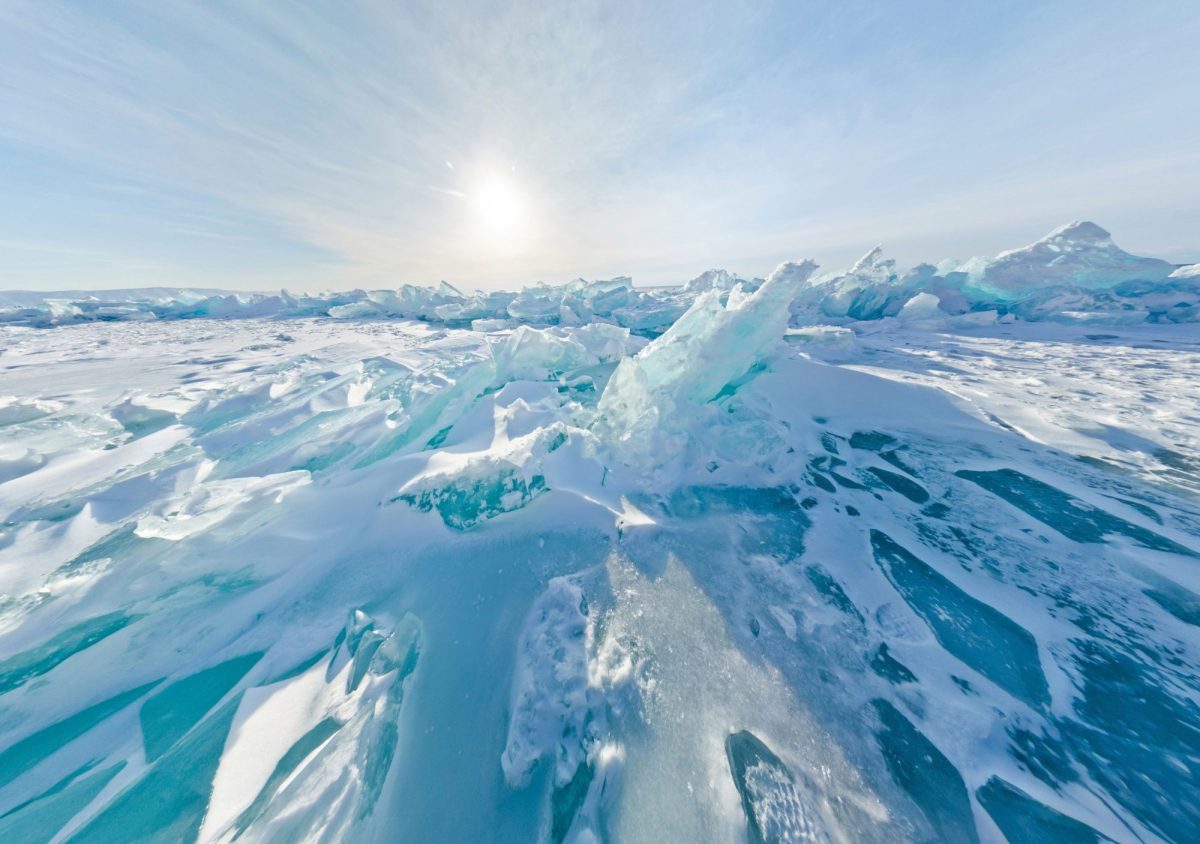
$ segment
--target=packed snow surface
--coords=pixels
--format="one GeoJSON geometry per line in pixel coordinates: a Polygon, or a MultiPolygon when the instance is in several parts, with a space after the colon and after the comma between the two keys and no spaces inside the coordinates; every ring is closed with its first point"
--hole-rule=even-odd
{"type": "Polygon", "coordinates": [[[221,301],[177,291],[94,302],[25,303],[0,331],[0,841],[802,842],[1197,841],[1200,814],[1200,326],[1157,295],[1194,284],[1197,274],[1122,254],[1100,228],[1083,223],[990,261],[902,274],[877,250],[848,272],[821,276],[810,261],[783,265],[763,282],[712,272],[675,291],[639,291],[623,281],[466,298],[453,290],[221,301]]]}

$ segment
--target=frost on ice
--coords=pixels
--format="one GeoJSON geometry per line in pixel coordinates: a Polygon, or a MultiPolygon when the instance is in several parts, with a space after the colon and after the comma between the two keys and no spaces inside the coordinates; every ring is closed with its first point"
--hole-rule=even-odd
{"type": "Polygon", "coordinates": [[[1199,826],[1200,555],[1197,270],[1127,255],[1099,227],[1082,222],[999,257],[902,269],[877,248],[848,270],[819,274],[811,261],[784,265],[763,281],[712,270],[676,288],[638,289],[627,278],[473,295],[449,287],[263,297],[166,290],[48,297],[6,293],[0,323],[0,841],[158,841],[1192,841],[1199,826]]]}

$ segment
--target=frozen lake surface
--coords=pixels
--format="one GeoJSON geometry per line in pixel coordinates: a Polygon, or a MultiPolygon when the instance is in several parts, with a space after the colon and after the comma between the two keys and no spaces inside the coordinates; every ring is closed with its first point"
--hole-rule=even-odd
{"type": "Polygon", "coordinates": [[[650,340],[615,324],[475,330],[365,317],[87,322],[55,328],[0,327],[0,840],[11,841],[983,841],[1197,841],[1200,815],[1200,324],[932,324],[898,319],[786,330],[793,283],[811,269],[792,264],[750,293],[703,294],[666,334],[650,340]]]}

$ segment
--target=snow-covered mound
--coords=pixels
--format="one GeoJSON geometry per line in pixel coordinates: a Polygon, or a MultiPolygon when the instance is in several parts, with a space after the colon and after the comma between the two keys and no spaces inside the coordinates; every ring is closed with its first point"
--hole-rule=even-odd
{"type": "MultiPolygon", "coordinates": [[[[901,273],[878,245],[847,271],[816,275],[796,293],[790,306],[795,324],[866,321],[897,316],[912,299],[923,294],[936,297],[939,312],[975,323],[1011,317],[1029,321],[1104,322],[1191,322],[1200,319],[1200,277],[1192,267],[1177,267],[1159,259],[1136,257],[1116,247],[1108,232],[1091,222],[1075,222],[1057,229],[1030,246],[960,263],[923,264],[901,273]]],[[[0,324],[48,327],[98,321],[261,318],[412,319],[444,326],[498,330],[522,324],[541,326],[609,323],[651,338],[666,331],[700,296],[715,291],[727,298],[736,288],[752,293],[763,279],[748,280],[723,270],[709,270],[677,287],[637,288],[628,276],[604,281],[576,280],[564,285],[537,284],[516,292],[493,291],[465,294],[443,281],[436,289],[407,285],[395,290],[357,290],[318,294],[251,294],[158,288],[136,291],[37,293],[22,291],[0,294],[0,324]]]]}
{"type": "MultiPolygon", "coordinates": [[[[911,296],[868,297],[907,285],[876,252],[839,281],[814,277],[812,262],[784,265],[759,285],[709,276],[694,294],[637,292],[624,281],[531,289],[506,301],[442,291],[338,299],[363,315],[315,319],[95,321],[48,331],[0,327],[0,841],[873,842],[1195,841],[1200,818],[1200,407],[1200,325],[973,325],[944,309],[958,291],[946,277],[911,296]],[[831,312],[874,316],[849,326],[790,326],[789,301],[829,288],[831,312]],[[426,306],[488,324],[486,332],[393,316],[426,306]],[[681,307],[652,341],[619,321],[681,307]]],[[[281,296],[271,307],[308,307],[281,296]]]]}
{"type": "Polygon", "coordinates": [[[874,248],[847,272],[817,276],[792,304],[793,315],[799,323],[868,321],[905,314],[904,320],[910,322],[919,306],[923,322],[955,316],[960,324],[1004,320],[1121,323],[1150,322],[1191,322],[1200,319],[1200,277],[1165,261],[1134,256],[1115,246],[1108,232],[1091,222],[1075,222],[1057,229],[1030,246],[1004,252],[994,258],[977,258],[964,262],[944,261],[936,266],[924,263],[904,273],[897,272],[894,261],[885,257],[882,246],[874,248]],[[935,298],[937,313],[929,310],[935,298]]]}
{"type": "Polygon", "coordinates": [[[1000,295],[1016,297],[1044,287],[1067,286],[1092,290],[1112,288],[1127,282],[1157,282],[1169,276],[1176,267],[1165,261],[1134,256],[1116,247],[1109,232],[1094,223],[1076,221],[1061,227],[1031,245],[1002,253],[992,259],[974,259],[957,268],[969,275],[971,286],[1000,295]]]}

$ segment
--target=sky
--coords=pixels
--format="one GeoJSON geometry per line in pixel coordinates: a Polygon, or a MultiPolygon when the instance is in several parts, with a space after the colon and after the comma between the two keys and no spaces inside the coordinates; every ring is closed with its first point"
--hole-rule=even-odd
{"type": "Polygon", "coordinates": [[[814,256],[827,269],[845,266],[878,242],[903,265],[1023,246],[1070,219],[1094,219],[1128,251],[1183,262],[1200,260],[1200,20],[1194,0],[1122,2],[709,2],[399,2],[348,0],[330,3],[4,0],[0,5],[0,288],[42,290],[158,286],[300,291],[450,282],[466,290],[628,275],[643,284],[681,282],[711,267],[762,276],[780,261],[814,256]]]}

